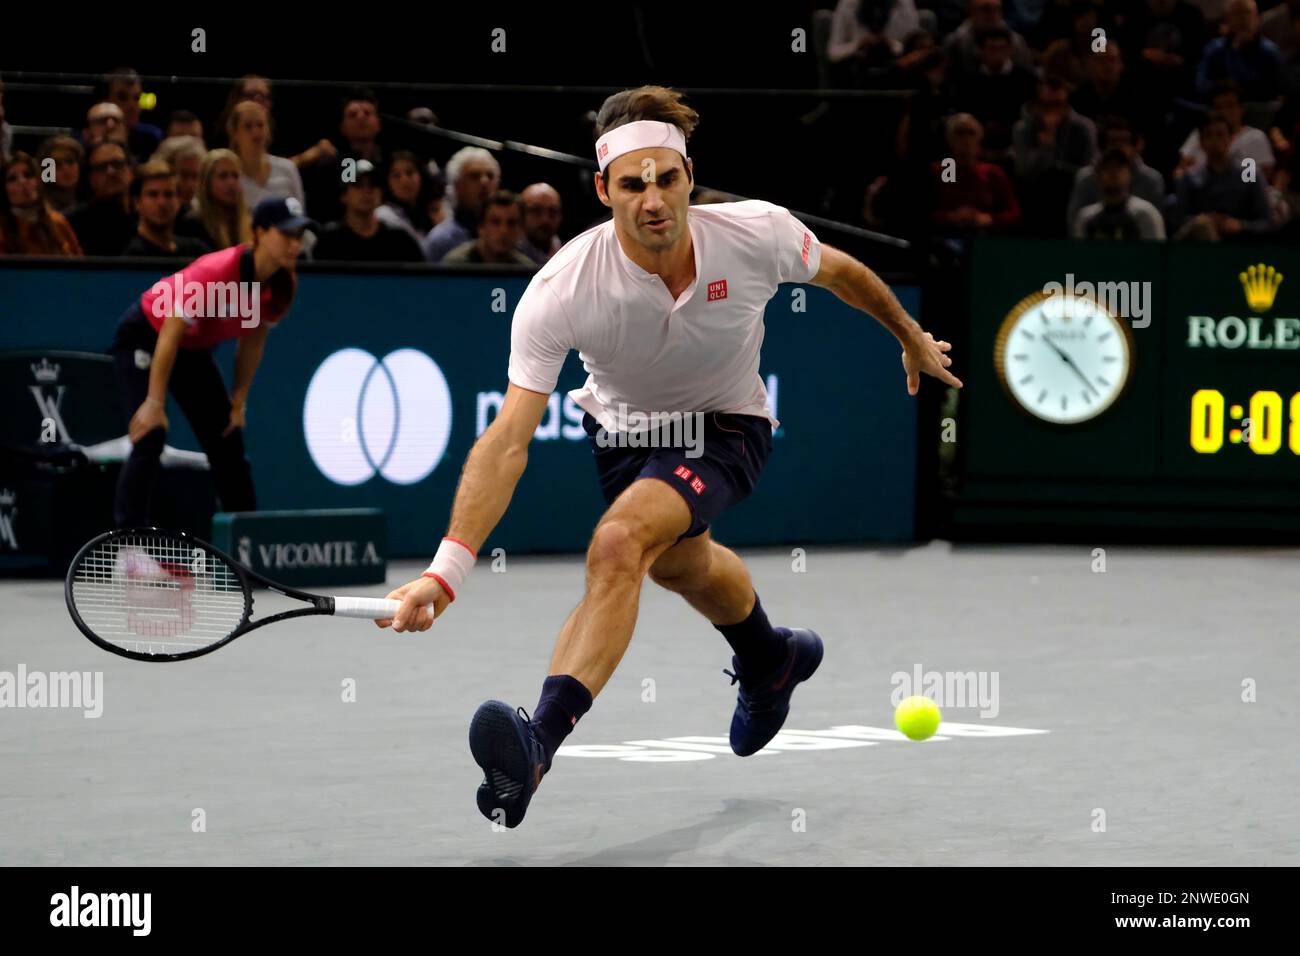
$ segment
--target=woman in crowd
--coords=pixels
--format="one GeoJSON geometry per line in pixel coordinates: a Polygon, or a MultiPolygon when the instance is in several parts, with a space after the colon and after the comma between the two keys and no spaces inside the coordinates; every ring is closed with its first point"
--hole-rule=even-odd
{"type": "Polygon", "coordinates": [[[420,164],[414,153],[406,150],[400,150],[393,153],[389,164],[386,182],[388,201],[376,211],[377,218],[386,225],[406,231],[418,241],[422,240],[432,226],[429,220],[429,188],[422,173],[420,164]]]}
{"type": "Polygon", "coordinates": [[[81,256],[83,252],[74,231],[64,216],[52,208],[44,198],[37,164],[28,154],[18,151],[0,165],[4,186],[0,201],[0,255],[19,255],[81,256]]]}
{"type": "MultiPolygon", "coordinates": [[[[236,82],[229,93],[227,101],[218,119],[218,127],[225,130],[230,115],[238,104],[245,101],[253,101],[262,105],[266,110],[269,118],[274,115],[274,95],[271,83],[267,78],[254,74],[247,74],[236,82]]],[[[321,161],[334,158],[337,154],[337,148],[329,139],[323,138],[306,150],[292,157],[292,162],[300,169],[313,165],[321,161]]]]}
{"type": "Polygon", "coordinates": [[[305,208],[305,196],[301,179],[297,167],[287,158],[270,155],[267,151],[273,134],[268,111],[259,102],[248,100],[236,104],[231,113],[226,126],[231,150],[238,156],[245,201],[250,206],[254,206],[265,197],[294,198],[305,208]]]}
{"type": "Polygon", "coordinates": [[[78,189],[85,157],[85,150],[81,143],[69,136],[62,135],[49,138],[42,143],[36,158],[38,167],[44,168],[46,159],[54,159],[55,182],[42,184],[45,199],[54,210],[60,213],[66,213],[76,205],[79,200],[78,189]]]}
{"type": "Polygon", "coordinates": [[[195,212],[210,245],[214,249],[226,248],[233,245],[252,242],[251,223],[241,184],[239,157],[234,152],[224,149],[216,149],[208,152],[202,164],[198,189],[194,201],[195,212]]]}

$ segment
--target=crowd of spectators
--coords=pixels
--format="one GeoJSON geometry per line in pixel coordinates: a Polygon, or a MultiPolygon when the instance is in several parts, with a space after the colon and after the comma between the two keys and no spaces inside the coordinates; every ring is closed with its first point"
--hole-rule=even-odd
{"type": "Polygon", "coordinates": [[[826,50],[830,79],[837,85],[909,92],[893,156],[867,190],[863,217],[876,228],[899,233],[922,231],[953,238],[985,233],[1046,237],[1219,240],[1300,233],[1300,195],[1290,187],[1300,154],[1293,145],[1300,134],[1300,0],[1033,0],[840,0],[833,11],[826,50]],[[929,204],[928,222],[915,221],[921,194],[929,204]]]}
{"type": "MultiPolygon", "coordinates": [[[[503,187],[499,162],[486,148],[466,147],[450,155],[444,171],[433,158],[386,146],[377,98],[365,89],[348,90],[340,102],[338,132],[289,157],[276,153],[273,87],[265,77],[249,75],[235,84],[221,112],[210,121],[185,108],[170,112],[164,129],[142,121],[140,78],[132,69],[118,69],[107,75],[78,132],[48,137],[33,154],[11,148],[0,89],[0,163],[5,185],[0,200],[0,255],[193,257],[251,240],[250,210],[264,197],[293,198],[322,228],[304,240],[304,255],[322,261],[488,263],[537,268],[560,248],[563,214],[560,193],[548,183],[529,183],[517,193],[503,187]]],[[[412,121],[429,122],[430,112],[414,109],[412,121]]]]}
{"type": "MultiPolygon", "coordinates": [[[[819,12],[825,29],[816,51],[830,85],[891,91],[904,102],[897,128],[852,145],[875,162],[861,207],[865,224],[892,234],[962,238],[981,233],[1088,239],[1228,239],[1300,235],[1300,190],[1292,189],[1300,148],[1300,0],[840,0],[819,12]]],[[[217,116],[175,108],[160,127],[145,121],[140,76],[126,67],[107,74],[78,131],[49,137],[30,153],[13,148],[0,86],[0,254],[189,256],[249,240],[249,212],[262,197],[293,197],[323,228],[304,244],[304,255],[324,261],[542,264],[561,246],[564,217],[560,191],[546,182],[503,184],[499,159],[487,149],[468,145],[447,158],[444,166],[387,138],[378,100],[369,90],[350,90],[340,99],[336,130],[293,156],[277,150],[274,87],[265,77],[248,75],[235,84],[217,116]]],[[[408,123],[431,124],[430,109],[410,110],[408,123]]]]}

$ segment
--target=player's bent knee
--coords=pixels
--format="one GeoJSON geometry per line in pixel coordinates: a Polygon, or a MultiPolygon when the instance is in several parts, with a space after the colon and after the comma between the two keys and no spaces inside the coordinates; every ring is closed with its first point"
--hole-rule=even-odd
{"type": "Polygon", "coordinates": [[[610,520],[597,526],[587,553],[587,564],[590,571],[601,574],[639,573],[643,559],[650,545],[643,530],[631,522],[623,520],[610,520]]]}

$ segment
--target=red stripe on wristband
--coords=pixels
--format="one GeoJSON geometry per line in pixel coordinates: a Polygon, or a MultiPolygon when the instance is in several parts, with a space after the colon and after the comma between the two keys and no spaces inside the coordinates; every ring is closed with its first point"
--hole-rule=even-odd
{"type": "Polygon", "coordinates": [[[455,594],[443,577],[432,572],[427,571],[422,574],[422,577],[430,577],[437,581],[443,588],[449,596],[450,601],[455,601],[455,594]]]}
{"type": "Polygon", "coordinates": [[[451,541],[465,548],[473,557],[476,557],[476,552],[465,543],[455,538],[448,536],[444,536],[443,540],[451,541]]]}

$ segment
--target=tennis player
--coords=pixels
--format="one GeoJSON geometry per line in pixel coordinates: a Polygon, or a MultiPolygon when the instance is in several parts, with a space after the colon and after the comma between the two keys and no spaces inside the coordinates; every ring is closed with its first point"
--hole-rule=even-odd
{"type": "MultiPolygon", "coordinates": [[[[795,686],[813,675],[823,657],[822,639],[812,630],[771,625],[739,556],[710,538],[709,522],[751,493],[769,455],[775,426],[758,371],[765,307],[782,282],[812,282],[878,319],[900,342],[908,392],[916,395],[922,372],[958,388],[962,383],[947,370],[949,345],[923,331],[869,267],[826,245],[785,209],[762,200],[689,206],[694,170],[685,145],[699,118],[675,90],[651,86],[621,92],[606,99],[597,117],[595,189],[613,218],[570,240],[532,279],[513,314],[508,390],[500,412],[469,453],[457,491],[448,530],[426,574],[389,594],[403,602],[393,624],[397,630],[423,630],[454,600],[486,538],[503,515],[526,465],[528,444],[543,416],[569,349],[577,349],[590,376],[571,396],[582,409],[607,507],[587,548],[585,595],[561,629],[533,716],[495,700],[481,705],[470,723],[470,750],[485,774],[476,799],[484,816],[516,827],[561,744],[609,680],[632,638],[643,577],[679,594],[719,631],[734,651],[732,681],[740,685],[729,737],[733,751],[742,757],[758,752],[782,728],[795,686]],[[674,413],[702,413],[702,441],[668,447],[663,436],[686,429],[662,424],[674,413]],[[629,425],[658,421],[660,430],[628,442],[629,425]]],[[[754,150],[762,151],[762,132],[755,131],[754,150]]]]}
{"type": "Polygon", "coordinates": [[[296,293],[296,260],[301,248],[303,230],[316,227],[294,199],[268,198],[258,203],[252,215],[253,241],[201,256],[173,275],[154,284],[122,315],[111,347],[122,401],[130,419],[128,433],[133,447],[118,479],[114,512],[117,527],[152,525],[151,503],[169,423],[164,411],[169,388],[189,421],[209,463],[220,502],[225,511],[256,510],[255,493],[243,442],[246,401],[270,329],[287,314],[296,293]],[[234,381],[228,394],[213,356],[214,347],[229,338],[237,338],[234,381]]]}

